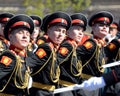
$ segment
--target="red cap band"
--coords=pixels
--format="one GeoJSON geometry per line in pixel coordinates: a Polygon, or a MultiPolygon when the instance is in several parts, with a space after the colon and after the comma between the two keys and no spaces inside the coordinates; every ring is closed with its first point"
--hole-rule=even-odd
{"type": "Polygon", "coordinates": [[[39,21],[37,20],[33,20],[34,24],[39,25],[39,21]]]}
{"type": "Polygon", "coordinates": [[[9,20],[11,18],[1,18],[0,20],[1,22],[5,22],[9,20]]]}
{"type": "Polygon", "coordinates": [[[29,29],[30,27],[30,26],[27,22],[21,21],[14,23],[11,27],[11,28],[22,25],[27,26],[29,29]]]}
{"type": "Polygon", "coordinates": [[[115,28],[117,28],[117,25],[115,24],[111,24],[110,27],[115,28]]]}
{"type": "Polygon", "coordinates": [[[72,20],[72,24],[77,23],[84,24],[84,22],[83,21],[79,19],[74,19],[76,20],[72,20]]]}
{"type": "Polygon", "coordinates": [[[105,17],[100,17],[102,18],[97,18],[91,23],[93,24],[98,21],[105,21],[109,23],[110,22],[109,18],[105,17]]]}
{"type": "Polygon", "coordinates": [[[65,19],[61,18],[57,18],[53,20],[48,24],[51,25],[49,24],[59,23],[63,23],[67,25],[67,21],[65,19]]]}

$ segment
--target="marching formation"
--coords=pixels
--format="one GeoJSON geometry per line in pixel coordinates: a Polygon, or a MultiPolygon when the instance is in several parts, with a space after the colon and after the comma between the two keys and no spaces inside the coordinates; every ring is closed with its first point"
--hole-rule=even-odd
{"type": "Polygon", "coordinates": [[[0,96],[120,96],[120,64],[116,64],[114,67],[114,62],[116,62],[120,60],[120,25],[116,22],[114,20],[115,17],[110,12],[106,11],[100,11],[94,14],[88,19],[84,14],[80,13],[74,13],[70,15],[64,12],[58,11],[47,15],[42,18],[40,16],[34,15],[29,16],[24,14],[1,13],[0,16],[0,96]],[[59,89],[69,88],[72,86],[76,86],[76,84],[82,86],[79,88],[74,88],[75,90],[68,91],[62,92],[55,92],[59,89]],[[88,25],[91,29],[90,35],[85,34],[88,25]],[[102,66],[108,65],[106,68],[102,66]],[[111,67],[110,64],[113,64],[111,67]]]}

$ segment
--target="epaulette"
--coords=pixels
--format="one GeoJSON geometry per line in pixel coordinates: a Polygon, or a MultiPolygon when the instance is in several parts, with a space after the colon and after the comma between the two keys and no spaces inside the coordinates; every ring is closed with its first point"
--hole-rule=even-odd
{"type": "Polygon", "coordinates": [[[42,37],[38,38],[38,40],[36,42],[37,45],[39,45],[44,43],[48,40],[44,37],[42,37]]]}
{"type": "Polygon", "coordinates": [[[60,64],[58,65],[63,64],[65,68],[65,66],[68,67],[69,72],[70,70],[70,74],[72,74],[74,76],[80,76],[81,72],[82,65],[81,62],[78,61],[76,51],[76,46],[73,45],[73,42],[66,41],[62,43],[58,51],[57,58],[59,63],[60,64]],[[68,63],[69,61],[69,65],[68,63]]]}
{"type": "Polygon", "coordinates": [[[71,52],[73,48],[72,44],[70,42],[67,41],[63,42],[60,46],[58,51],[61,55],[65,56],[66,55],[70,53],[68,52],[71,52]]]}
{"type": "Polygon", "coordinates": [[[66,41],[62,43],[59,48],[57,53],[57,57],[59,64],[61,64],[65,61],[68,59],[66,58],[68,58],[72,55],[74,47],[73,49],[73,45],[66,41]]]}
{"type": "Polygon", "coordinates": [[[0,56],[0,79],[3,85],[4,85],[3,88],[1,84],[2,89],[1,87],[0,92],[3,92],[11,80],[14,76],[15,71],[16,67],[16,57],[15,56],[11,51],[7,50],[3,52],[2,53],[0,56]],[[7,82],[4,82],[4,80],[7,80],[7,82]]]}
{"type": "Polygon", "coordinates": [[[79,60],[81,60],[81,58],[85,60],[87,60],[91,58],[95,55],[97,48],[97,44],[96,43],[93,39],[89,39],[87,40],[83,43],[83,44],[78,46],[76,49],[76,53],[79,60]]]}
{"type": "Polygon", "coordinates": [[[112,40],[105,48],[106,56],[110,58],[110,59],[114,59],[117,60],[118,59],[119,61],[120,57],[120,42],[116,39],[112,40]]]}
{"type": "Polygon", "coordinates": [[[64,55],[68,54],[69,50],[68,52],[68,48],[64,47],[60,47],[59,52],[61,55],[66,56],[64,55]]]}
{"type": "Polygon", "coordinates": [[[0,63],[6,66],[6,67],[9,66],[14,67],[15,64],[13,63],[16,62],[16,57],[15,56],[11,51],[7,50],[3,52],[0,56],[0,63]]]}
{"type": "MultiPolygon", "coordinates": [[[[51,63],[51,59],[52,61],[54,57],[54,54],[50,44],[48,43],[43,43],[45,44],[40,44],[37,49],[34,53],[33,56],[32,56],[28,58],[27,57],[28,64],[29,62],[30,67],[34,67],[34,69],[31,75],[33,76],[37,74],[47,65],[48,65],[48,63],[52,64],[51,63]]],[[[54,63],[56,62],[52,62],[53,63],[54,63]]]]}
{"type": "Polygon", "coordinates": [[[107,46],[107,48],[111,51],[118,50],[116,49],[120,48],[120,44],[118,40],[116,39],[112,40],[107,46]]]}
{"type": "Polygon", "coordinates": [[[92,39],[89,39],[85,41],[82,46],[83,46],[87,49],[90,49],[96,46],[96,42],[92,39]]]}
{"type": "Polygon", "coordinates": [[[1,69],[0,71],[1,77],[0,75],[0,80],[4,77],[9,74],[12,74],[16,65],[16,58],[14,54],[8,50],[7,50],[3,52],[2,53],[0,56],[0,70],[2,67],[2,71],[1,69]]]}
{"type": "MultiPolygon", "coordinates": [[[[104,58],[100,58],[103,60],[99,60],[100,59],[99,55],[100,56],[102,52],[100,54],[100,48],[97,44],[95,40],[94,42],[94,39],[89,39],[87,40],[83,43],[83,45],[78,46],[76,50],[77,56],[79,60],[82,60],[82,63],[83,67],[82,65],[83,69],[85,66],[86,68],[90,67],[90,71],[91,70],[97,70],[98,74],[95,73],[97,75],[102,72],[104,71],[101,69],[101,65],[105,64],[104,63],[104,58]],[[98,62],[100,61],[100,63],[98,62]]],[[[95,74],[93,73],[92,72],[92,71],[86,73],[89,74],[95,74]]],[[[86,72],[85,69],[84,71],[86,72]]],[[[88,75],[87,77],[89,77],[88,75]]]]}
{"type": "Polygon", "coordinates": [[[47,43],[43,43],[45,44],[40,44],[37,49],[35,53],[39,58],[44,58],[46,56],[50,56],[51,52],[52,52],[51,49],[50,45],[47,43]]]}

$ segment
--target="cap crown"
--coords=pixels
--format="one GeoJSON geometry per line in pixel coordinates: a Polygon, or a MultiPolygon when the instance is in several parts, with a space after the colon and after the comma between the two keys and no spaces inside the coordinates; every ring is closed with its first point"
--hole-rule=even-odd
{"type": "Polygon", "coordinates": [[[88,23],[90,27],[91,26],[94,25],[96,23],[100,23],[111,24],[113,21],[113,16],[110,12],[106,11],[101,11],[91,16],[88,23]]]}
{"type": "Polygon", "coordinates": [[[9,40],[8,35],[9,33],[10,35],[11,31],[17,28],[22,28],[20,27],[25,28],[30,32],[31,35],[34,29],[34,24],[32,19],[28,16],[23,14],[18,14],[20,15],[16,15],[11,18],[7,23],[4,29],[4,34],[5,38],[9,40]]]}
{"type": "Polygon", "coordinates": [[[42,22],[41,18],[39,17],[41,16],[34,15],[29,16],[32,18],[35,25],[36,26],[40,27],[42,22]]]}
{"type": "Polygon", "coordinates": [[[71,24],[71,19],[69,15],[63,12],[56,12],[51,14],[45,19],[47,20],[44,20],[42,27],[43,31],[45,31],[46,33],[47,29],[48,28],[51,26],[55,26],[58,25],[65,26],[67,30],[70,26],[71,24]]]}
{"type": "Polygon", "coordinates": [[[76,13],[72,15],[71,14],[72,24],[73,25],[78,25],[84,28],[85,31],[86,29],[87,23],[87,19],[85,15],[81,13],[76,13]]]}
{"type": "Polygon", "coordinates": [[[14,14],[10,13],[1,13],[0,16],[0,23],[6,23],[10,18],[14,16],[14,14]]]}

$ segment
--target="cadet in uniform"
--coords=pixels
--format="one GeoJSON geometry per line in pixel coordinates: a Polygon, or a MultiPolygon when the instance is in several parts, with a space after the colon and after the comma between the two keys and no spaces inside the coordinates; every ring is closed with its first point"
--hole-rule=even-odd
{"type": "Polygon", "coordinates": [[[41,30],[40,27],[41,29],[42,19],[41,20],[40,16],[34,15],[29,16],[32,18],[35,26],[34,31],[31,36],[32,41],[35,42],[36,42],[36,41],[39,36],[41,30]]]}
{"type": "MultiPolygon", "coordinates": [[[[120,81],[120,68],[119,66],[115,66],[117,67],[114,67],[114,70],[112,67],[112,71],[111,71],[107,73],[102,73],[104,74],[100,77],[92,77],[89,79],[83,82],[82,85],[81,85],[84,90],[91,91],[96,90],[100,88],[103,88],[105,86],[109,86],[115,84],[120,81]]],[[[106,57],[108,64],[110,62],[114,62],[114,60],[117,61],[115,60],[120,60],[120,58],[116,58],[119,56],[119,52],[118,52],[120,47],[120,43],[116,40],[112,40],[112,41],[108,43],[108,44],[105,48],[105,52],[107,49],[106,55],[107,59],[106,57]]],[[[106,11],[103,15],[103,13],[99,13],[102,15],[97,16],[97,17],[101,17],[103,18],[99,18],[95,19],[96,22],[96,20],[98,21],[99,20],[98,24],[101,20],[102,22],[104,21],[105,23],[105,17],[107,21],[106,23],[108,22],[110,25],[110,21],[113,22],[109,19],[108,18],[108,14],[107,16],[106,11]]],[[[103,96],[113,96],[113,94],[109,95],[111,94],[103,94],[103,96]]],[[[92,25],[92,21],[94,21],[94,17],[91,21],[90,19],[91,23],[89,24],[92,25]]],[[[96,35],[98,34],[99,37],[101,35],[97,33],[96,35]]],[[[107,35],[105,35],[102,37],[105,39],[107,39],[103,37],[107,35]]],[[[96,17],[97,13],[95,16],[96,17]]],[[[104,33],[106,33],[105,31],[104,33]]],[[[117,95],[119,96],[119,94],[117,95]]],[[[93,23],[94,25],[94,22],[93,23]]],[[[107,28],[107,25],[106,26],[107,28]]]]}
{"type": "MultiPolygon", "coordinates": [[[[72,86],[70,85],[79,84],[81,83],[81,75],[80,77],[82,70],[82,63],[78,61],[76,54],[76,47],[77,47],[79,43],[82,39],[84,33],[83,33],[86,29],[87,22],[87,18],[81,13],[76,13],[72,15],[71,16],[71,20],[72,18],[71,23],[72,25],[71,26],[67,31],[67,37],[64,42],[60,45],[60,47],[58,51],[58,55],[57,58],[59,62],[61,74],[60,73],[60,78],[59,83],[61,87],[72,86]]],[[[78,93],[75,91],[71,92],[69,92],[61,93],[60,96],[78,96],[78,93]]]]}
{"type": "Polygon", "coordinates": [[[29,63],[33,71],[31,75],[33,79],[32,89],[31,87],[30,91],[30,96],[52,96],[53,94],[54,89],[58,86],[58,84],[60,73],[60,69],[58,64],[57,61],[56,53],[60,45],[65,38],[66,36],[66,30],[70,27],[71,21],[69,15],[63,12],[57,12],[50,14],[46,19],[42,26],[43,26],[42,30],[48,35],[48,40],[47,38],[46,43],[40,44],[35,52],[35,56],[32,56],[32,59],[30,63],[29,63]]]}
{"type": "Polygon", "coordinates": [[[116,22],[112,22],[114,23],[110,24],[109,35],[108,33],[105,37],[105,41],[108,43],[110,43],[113,39],[117,39],[118,37],[117,38],[118,28],[118,24],[116,22]]]}
{"type": "Polygon", "coordinates": [[[34,23],[34,30],[31,36],[31,38],[28,48],[28,54],[30,57],[30,53],[33,52],[34,52],[34,51],[37,47],[37,46],[36,42],[39,36],[41,29],[40,29],[42,22],[41,18],[39,16],[35,15],[31,15],[30,17],[31,17],[34,23]]]}
{"type": "MultiPolygon", "coordinates": [[[[106,56],[109,56],[106,54],[111,53],[110,48],[113,48],[109,46],[111,45],[106,45],[106,43],[104,39],[104,38],[109,32],[109,25],[112,23],[113,19],[113,15],[109,12],[105,11],[101,11],[99,12],[95,13],[97,14],[92,15],[88,22],[89,26],[91,26],[92,29],[93,39],[86,40],[83,44],[82,46],[78,46],[77,49],[77,53],[76,51],[79,60],[80,59],[81,59],[83,67],[82,73],[82,77],[86,79],[87,79],[93,76],[101,76],[104,71],[105,70],[100,67],[104,64],[105,64],[107,58],[111,58],[106,56]],[[105,51],[106,50],[108,51],[105,51]]],[[[86,96],[89,96],[91,94],[93,96],[95,95],[96,96],[99,94],[99,90],[98,92],[97,90],[89,93],[85,92],[86,94],[86,96]]],[[[115,49],[113,49],[115,53],[115,50],[118,50],[117,44],[118,46],[118,41],[115,40],[110,43],[113,44],[114,42],[115,47],[116,45],[115,49]]],[[[101,92],[100,93],[101,95],[101,92]]]]}
{"type": "Polygon", "coordinates": [[[16,15],[9,20],[6,25],[4,29],[4,35],[7,40],[10,40],[10,44],[9,49],[3,52],[0,57],[0,96],[22,96],[26,94],[27,92],[28,82],[30,74],[26,59],[27,57],[26,52],[25,50],[28,45],[30,41],[30,33],[31,35],[34,29],[34,24],[32,20],[29,16],[21,14],[20,15],[16,15]]]}
{"type": "MultiPolygon", "coordinates": [[[[116,35],[118,31],[118,24],[116,22],[112,22],[114,23],[110,24],[110,28],[109,33],[111,33],[106,36],[107,38],[105,39],[108,39],[108,45],[110,43],[112,45],[110,45],[111,47],[114,43],[113,44],[109,42],[113,41],[112,40],[116,39],[117,41],[118,37],[116,35]]],[[[119,96],[120,92],[119,94],[120,84],[120,83],[118,83],[114,85],[109,87],[105,87],[104,90],[105,88],[103,95],[106,96],[119,96]]],[[[110,58],[106,61],[109,63],[114,62],[120,60],[120,59],[119,55],[120,57],[119,49],[120,51],[119,46],[117,50],[112,52],[112,54],[109,50],[107,53],[109,52],[108,56],[109,55],[111,55],[111,54],[115,56],[112,58],[110,58]]],[[[106,72],[112,71],[110,70],[115,68],[116,67],[112,67],[110,68],[106,68],[106,69],[105,73],[106,72]]]]}
{"type": "Polygon", "coordinates": [[[42,24],[43,23],[41,26],[41,29],[43,32],[44,33],[43,36],[38,37],[37,42],[36,40],[37,45],[39,45],[46,42],[48,38],[48,36],[46,32],[44,32],[44,23],[48,17],[50,15],[48,14],[45,16],[44,17],[42,20],[42,24]]]}
{"type": "Polygon", "coordinates": [[[7,49],[9,45],[9,41],[4,38],[4,34],[3,33],[4,27],[5,25],[8,21],[13,15],[12,13],[1,13],[0,16],[0,53],[4,50],[6,50],[7,49]]]}
{"type": "Polygon", "coordinates": [[[119,27],[117,22],[112,22],[114,23],[110,24],[110,30],[109,31],[112,36],[114,39],[117,38],[117,34],[119,29],[117,28],[119,27]]]}
{"type": "Polygon", "coordinates": [[[84,14],[80,13],[76,13],[72,15],[71,16],[72,22],[72,26],[70,28],[67,32],[68,39],[71,39],[75,41],[77,45],[83,43],[81,42],[83,37],[84,37],[84,31],[86,30],[87,22],[87,18],[84,14]]]}
{"type": "MultiPolygon", "coordinates": [[[[96,90],[100,88],[103,88],[105,86],[109,86],[117,83],[120,82],[120,67],[116,66],[117,67],[110,72],[106,73],[105,73],[100,77],[92,77],[89,79],[85,81],[81,84],[81,86],[83,90],[91,91],[96,90]]],[[[118,94],[117,96],[119,96],[118,94]]]]}

